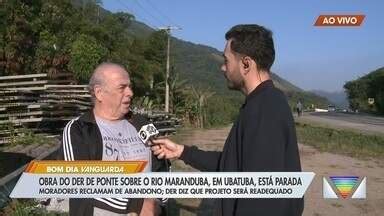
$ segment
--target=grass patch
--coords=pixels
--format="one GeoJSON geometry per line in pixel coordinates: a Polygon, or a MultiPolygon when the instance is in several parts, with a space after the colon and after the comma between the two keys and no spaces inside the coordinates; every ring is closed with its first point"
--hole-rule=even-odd
{"type": "Polygon", "coordinates": [[[41,134],[35,134],[32,130],[25,127],[20,128],[16,129],[12,124],[7,124],[0,126],[0,130],[8,132],[8,139],[7,137],[8,142],[7,144],[2,146],[1,150],[5,147],[20,145],[41,144],[39,145],[48,144],[52,144],[56,141],[54,139],[47,137],[41,134]]]}
{"type": "Polygon", "coordinates": [[[13,199],[6,207],[0,210],[0,215],[19,216],[67,216],[68,214],[69,213],[49,212],[37,204],[39,203],[32,199],[13,199]]]}
{"type": "Polygon", "coordinates": [[[24,129],[22,133],[15,136],[10,137],[10,141],[9,144],[10,146],[23,145],[39,144],[41,145],[46,144],[50,144],[54,143],[54,139],[50,138],[40,134],[36,134],[31,131],[27,129],[24,129]]]}
{"type": "Polygon", "coordinates": [[[384,136],[380,135],[371,135],[345,130],[340,130],[316,126],[311,125],[303,123],[296,122],[296,129],[299,142],[304,144],[314,146],[317,150],[341,154],[350,156],[362,158],[371,157],[384,158],[384,136]]]}

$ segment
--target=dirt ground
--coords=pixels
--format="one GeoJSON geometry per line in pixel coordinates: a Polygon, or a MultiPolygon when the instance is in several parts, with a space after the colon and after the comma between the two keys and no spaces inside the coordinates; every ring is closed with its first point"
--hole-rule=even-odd
{"type": "MultiPolygon", "coordinates": [[[[345,156],[322,152],[320,152],[309,146],[299,144],[302,167],[303,171],[313,171],[316,175],[305,195],[305,207],[303,215],[328,216],[339,216],[384,215],[384,160],[375,159],[361,160],[345,156]],[[367,177],[367,199],[363,200],[341,199],[322,199],[322,177],[332,175],[354,175],[367,177]]],[[[202,130],[182,130],[175,139],[179,142],[186,145],[195,145],[207,150],[221,150],[230,128],[202,130]]],[[[177,199],[171,208],[172,215],[180,215],[184,216],[191,215],[211,215],[211,204],[210,200],[201,201],[197,199],[177,199]]],[[[195,170],[180,161],[175,161],[172,163],[174,171],[190,171],[195,170]]]]}

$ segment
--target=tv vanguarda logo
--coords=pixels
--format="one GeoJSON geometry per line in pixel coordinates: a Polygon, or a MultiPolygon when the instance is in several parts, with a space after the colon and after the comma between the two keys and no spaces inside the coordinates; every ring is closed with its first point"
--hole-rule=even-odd
{"type": "Polygon", "coordinates": [[[323,198],[328,199],[334,199],[341,198],[345,199],[349,198],[354,199],[366,199],[366,177],[352,176],[331,176],[327,177],[323,177],[323,198]]]}

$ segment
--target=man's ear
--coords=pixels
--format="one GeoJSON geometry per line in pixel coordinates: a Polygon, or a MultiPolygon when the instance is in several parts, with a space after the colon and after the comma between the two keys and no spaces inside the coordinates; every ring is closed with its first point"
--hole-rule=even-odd
{"type": "Polygon", "coordinates": [[[101,101],[102,99],[102,87],[100,85],[96,85],[94,88],[94,92],[96,100],[101,101]]]}
{"type": "Polygon", "coordinates": [[[253,65],[253,60],[248,56],[246,56],[242,58],[242,68],[245,72],[246,75],[251,69],[252,63],[253,65]]]}

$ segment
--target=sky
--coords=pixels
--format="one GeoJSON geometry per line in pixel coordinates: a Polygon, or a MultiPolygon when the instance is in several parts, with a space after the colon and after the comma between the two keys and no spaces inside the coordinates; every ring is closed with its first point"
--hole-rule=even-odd
{"type": "Polygon", "coordinates": [[[226,42],[224,35],[231,27],[237,24],[257,24],[265,26],[273,32],[276,54],[275,62],[272,68],[273,72],[301,88],[307,90],[341,91],[346,81],[357,79],[374,70],[384,66],[384,0],[271,0],[267,1],[251,0],[238,0],[234,1],[220,0],[103,0],[103,7],[113,12],[122,11],[134,14],[137,20],[145,23],[154,28],[164,26],[178,26],[183,29],[172,31],[173,36],[186,41],[211,46],[222,52],[226,42]],[[313,25],[318,16],[326,14],[362,14],[366,16],[363,23],[360,27],[317,27],[313,25]]]}

